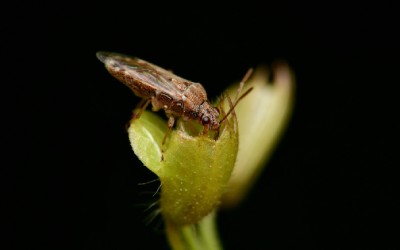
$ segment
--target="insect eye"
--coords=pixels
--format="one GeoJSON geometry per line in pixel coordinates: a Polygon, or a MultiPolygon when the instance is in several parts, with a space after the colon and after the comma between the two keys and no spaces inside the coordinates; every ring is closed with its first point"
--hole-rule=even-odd
{"type": "Polygon", "coordinates": [[[209,124],[210,123],[210,119],[206,116],[203,116],[202,119],[202,124],[205,125],[209,124]]]}

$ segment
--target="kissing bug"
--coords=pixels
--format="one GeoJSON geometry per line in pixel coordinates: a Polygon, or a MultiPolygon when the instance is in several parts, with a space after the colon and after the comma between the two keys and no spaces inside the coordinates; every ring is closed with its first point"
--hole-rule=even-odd
{"type": "Polygon", "coordinates": [[[210,104],[208,100],[206,91],[201,84],[186,80],[162,68],[141,59],[117,53],[100,51],[96,53],[97,58],[104,63],[109,73],[133,91],[136,96],[143,98],[139,105],[139,111],[134,117],[139,118],[141,113],[145,110],[147,106],[151,103],[154,111],[164,109],[168,119],[168,129],[162,141],[162,146],[164,146],[167,136],[174,125],[176,117],[181,117],[185,120],[194,120],[203,125],[203,134],[207,134],[210,129],[218,131],[222,123],[233,110],[237,103],[241,99],[250,92],[252,88],[248,89],[244,94],[238,97],[244,83],[251,74],[252,70],[250,69],[242,80],[235,100],[230,109],[220,121],[219,119],[220,113],[218,109],[210,104]]]}

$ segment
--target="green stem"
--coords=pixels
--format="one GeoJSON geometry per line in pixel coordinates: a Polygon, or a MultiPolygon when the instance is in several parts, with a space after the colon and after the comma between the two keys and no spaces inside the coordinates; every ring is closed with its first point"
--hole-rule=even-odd
{"type": "Polygon", "coordinates": [[[166,228],[168,240],[172,249],[175,250],[222,250],[222,249],[216,228],[216,219],[215,212],[213,212],[204,218],[199,222],[197,224],[184,226],[177,226],[167,222],[166,224],[166,228]]]}
{"type": "Polygon", "coordinates": [[[203,219],[198,225],[199,233],[203,243],[204,249],[215,250],[221,250],[223,249],[221,244],[217,230],[216,221],[216,214],[214,210],[213,212],[204,218],[203,219]]]}

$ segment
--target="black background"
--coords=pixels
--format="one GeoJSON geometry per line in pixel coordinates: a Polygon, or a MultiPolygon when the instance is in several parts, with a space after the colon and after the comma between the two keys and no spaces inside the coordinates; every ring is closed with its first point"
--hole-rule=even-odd
{"type": "Polygon", "coordinates": [[[232,82],[240,79],[248,68],[284,59],[292,66],[297,78],[295,109],[290,125],[274,155],[249,196],[239,208],[219,213],[218,224],[225,249],[398,249],[398,206],[396,148],[397,86],[399,82],[398,6],[391,2],[377,6],[370,4],[281,4],[244,2],[221,7],[194,2],[174,6],[132,1],[128,4],[112,1],[107,3],[79,4],[60,2],[49,5],[38,3],[20,4],[10,9],[11,17],[2,16],[3,91],[4,131],[2,140],[7,148],[2,169],[5,215],[3,241],[7,246],[14,244],[23,249],[48,248],[57,249],[168,249],[160,218],[146,225],[146,206],[156,199],[151,196],[159,184],[137,185],[155,178],[136,158],[131,150],[124,126],[139,99],[110,76],[95,56],[96,51],[103,50],[119,52],[139,57],[175,72],[182,77],[202,83],[211,98],[215,98],[232,82]]]}

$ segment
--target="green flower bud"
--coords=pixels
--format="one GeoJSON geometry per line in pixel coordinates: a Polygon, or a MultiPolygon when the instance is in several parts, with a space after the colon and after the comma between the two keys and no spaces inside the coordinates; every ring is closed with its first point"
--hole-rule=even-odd
{"type": "Polygon", "coordinates": [[[237,125],[235,119],[229,118],[225,125],[220,128],[220,133],[217,139],[205,135],[197,136],[190,135],[190,125],[179,121],[176,128],[172,130],[165,144],[164,160],[161,160],[161,143],[167,130],[167,122],[154,113],[146,110],[138,119],[133,119],[128,130],[130,142],[134,152],[143,163],[147,167],[159,177],[161,182],[161,193],[160,208],[163,216],[166,221],[175,225],[182,225],[193,224],[199,221],[217,206],[229,180],[235,163],[238,149],[238,133],[235,129],[237,125]]]}

